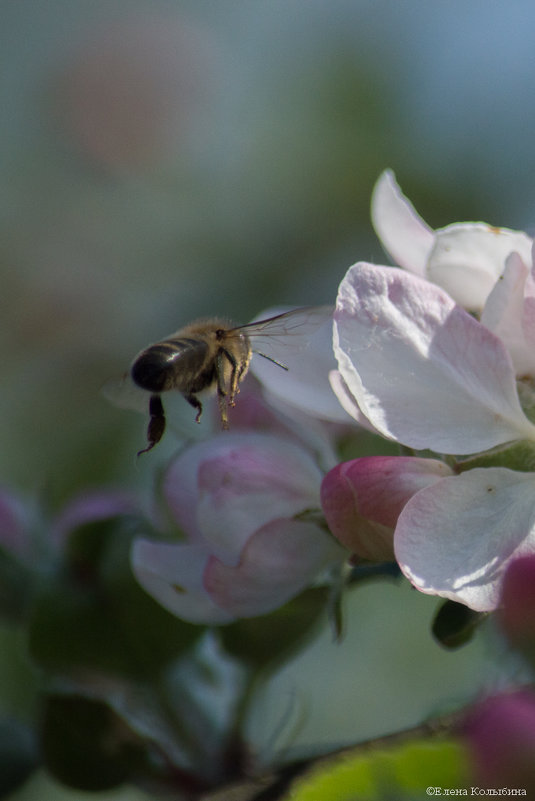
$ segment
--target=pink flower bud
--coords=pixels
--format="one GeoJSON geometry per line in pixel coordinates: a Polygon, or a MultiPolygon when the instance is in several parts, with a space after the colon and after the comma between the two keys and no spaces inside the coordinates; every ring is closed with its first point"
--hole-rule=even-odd
{"type": "Polygon", "coordinates": [[[535,697],[526,691],[515,691],[488,698],[477,707],[467,721],[464,730],[472,756],[475,779],[481,786],[496,788],[504,786],[526,789],[528,796],[535,791],[535,697]]]}
{"type": "Polygon", "coordinates": [[[527,555],[514,560],[508,565],[503,578],[500,610],[499,614],[502,627],[512,644],[535,656],[535,555],[527,555]]]}
{"type": "Polygon", "coordinates": [[[322,508],[330,529],[343,545],[361,558],[374,561],[394,560],[393,536],[398,517],[406,502],[419,490],[434,483],[451,472],[445,464],[437,460],[406,457],[393,457],[376,456],[362,458],[340,464],[329,472],[322,481],[321,494],[322,508]]]}

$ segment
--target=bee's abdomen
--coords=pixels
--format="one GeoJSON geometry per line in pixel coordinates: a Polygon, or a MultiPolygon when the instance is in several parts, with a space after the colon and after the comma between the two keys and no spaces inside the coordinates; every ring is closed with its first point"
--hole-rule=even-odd
{"type": "Polygon", "coordinates": [[[153,345],[140,353],[133,363],[131,369],[131,376],[134,382],[142,388],[153,393],[158,393],[171,389],[182,390],[182,386],[188,384],[203,365],[207,350],[206,344],[198,340],[184,338],[161,342],[153,345]]]}

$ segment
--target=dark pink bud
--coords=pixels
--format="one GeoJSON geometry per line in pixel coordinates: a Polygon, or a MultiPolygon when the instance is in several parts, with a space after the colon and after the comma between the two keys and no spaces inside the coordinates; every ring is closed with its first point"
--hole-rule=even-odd
{"type": "Polygon", "coordinates": [[[514,560],[508,565],[503,578],[499,616],[503,630],[513,645],[522,650],[529,656],[535,657],[535,555],[527,555],[514,560]]]}
{"type": "Polygon", "coordinates": [[[444,463],[436,460],[408,457],[374,456],[365,457],[340,464],[329,472],[322,481],[321,500],[324,514],[331,531],[344,546],[362,558],[378,561],[394,559],[393,536],[399,514],[408,500],[419,490],[452,473],[444,463]]]}
{"type": "Polygon", "coordinates": [[[467,721],[464,731],[472,757],[475,779],[481,786],[496,788],[505,786],[526,789],[528,797],[535,791],[535,697],[527,691],[516,691],[498,695],[487,699],[477,706],[467,721]]]}

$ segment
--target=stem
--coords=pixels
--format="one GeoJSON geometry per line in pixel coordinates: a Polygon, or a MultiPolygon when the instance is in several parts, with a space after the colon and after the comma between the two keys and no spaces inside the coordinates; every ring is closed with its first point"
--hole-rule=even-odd
{"type": "Polygon", "coordinates": [[[435,738],[455,734],[466,717],[467,708],[434,718],[410,728],[349,746],[318,756],[295,761],[274,772],[257,777],[248,781],[231,786],[203,796],[202,801],[280,801],[288,797],[287,792],[295,779],[305,777],[322,767],[327,767],[346,757],[355,758],[371,751],[397,747],[411,740],[435,738]]]}

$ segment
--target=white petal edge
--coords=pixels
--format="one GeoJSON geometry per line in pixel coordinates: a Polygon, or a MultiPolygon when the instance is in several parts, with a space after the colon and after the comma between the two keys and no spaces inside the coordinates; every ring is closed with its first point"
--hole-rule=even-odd
{"type": "Polygon", "coordinates": [[[424,593],[435,595],[463,603],[478,611],[494,610],[499,602],[502,575],[508,563],[518,556],[535,553],[535,474],[517,472],[502,468],[478,468],[456,477],[448,477],[420,491],[409,500],[398,519],[394,540],[396,558],[403,572],[415,587],[424,593]]]}
{"type": "Polygon", "coordinates": [[[372,224],[385,249],[395,263],[420,276],[425,276],[428,258],[434,243],[434,232],[418,214],[411,203],[403,194],[391,170],[385,170],[379,178],[372,193],[371,208],[372,224]]]}

